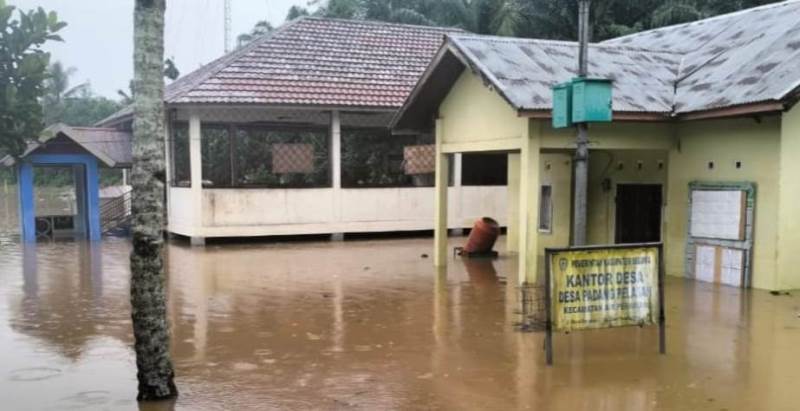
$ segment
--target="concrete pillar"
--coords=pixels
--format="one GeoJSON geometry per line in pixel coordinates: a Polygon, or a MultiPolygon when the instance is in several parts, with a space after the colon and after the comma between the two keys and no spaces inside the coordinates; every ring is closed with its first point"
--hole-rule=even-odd
{"type": "MultiPolygon", "coordinates": [[[[341,118],[340,111],[331,111],[330,124],[330,151],[329,156],[331,164],[331,185],[333,192],[332,198],[333,204],[333,217],[335,222],[341,221],[342,211],[341,193],[342,185],[341,178],[342,174],[341,167],[342,160],[341,127],[341,118]]],[[[331,234],[331,241],[344,241],[344,233],[337,232],[331,234]]]]}
{"type": "Polygon", "coordinates": [[[100,212],[99,189],[99,173],[97,161],[94,157],[86,160],[83,167],[85,171],[85,199],[86,203],[87,227],[88,237],[90,241],[99,241],[102,239],[101,234],[100,212]]]}
{"type": "Polygon", "coordinates": [[[507,184],[507,219],[506,248],[508,253],[517,253],[519,250],[519,227],[520,185],[520,153],[508,153],[507,184]]]}
{"type": "Polygon", "coordinates": [[[442,152],[443,138],[443,120],[437,118],[436,123],[436,153],[435,176],[435,208],[434,231],[434,265],[438,267],[446,266],[448,255],[447,245],[448,229],[448,194],[449,172],[449,159],[447,154],[442,152]]]}
{"type": "Polygon", "coordinates": [[[537,279],[538,261],[538,232],[537,227],[539,200],[539,168],[540,146],[540,131],[539,124],[531,120],[526,123],[521,144],[520,161],[519,221],[518,227],[519,249],[519,281],[521,285],[528,283],[535,283],[537,279]]]}
{"type": "MultiPolygon", "coordinates": [[[[796,289],[800,288],[800,253],[797,252],[800,247],[800,215],[797,211],[797,207],[800,202],[800,181],[797,177],[800,173],[800,163],[796,160],[800,152],[800,104],[782,116],[780,154],[778,206],[777,267],[772,288],[777,290],[796,289]]],[[[755,206],[758,207],[758,199],[755,206]]]]}
{"type": "Polygon", "coordinates": [[[34,184],[33,165],[28,162],[19,162],[17,170],[19,205],[20,232],[23,241],[30,243],[36,241],[35,223],[36,212],[34,194],[34,184]]]}
{"type": "Polygon", "coordinates": [[[81,165],[73,165],[73,176],[76,204],[76,210],[74,221],[74,230],[76,234],[85,234],[86,232],[87,221],[86,206],[86,174],[85,167],[81,165]]]}
{"type": "Polygon", "coordinates": [[[331,111],[330,134],[331,138],[330,149],[330,157],[332,168],[332,187],[336,190],[341,188],[341,120],[339,111],[331,111]]]}
{"type": "Polygon", "coordinates": [[[201,121],[198,113],[191,113],[189,117],[189,141],[191,182],[192,226],[191,245],[201,246],[205,245],[205,239],[203,236],[203,210],[202,165],[202,144],[201,121]]]}
{"type": "MultiPolygon", "coordinates": [[[[457,217],[457,220],[460,225],[464,218],[462,206],[463,202],[462,177],[463,173],[462,153],[455,153],[452,158],[454,163],[453,166],[453,190],[455,204],[454,211],[457,217]]],[[[464,231],[463,227],[457,227],[449,231],[450,235],[459,236],[464,236],[464,231]]]]}

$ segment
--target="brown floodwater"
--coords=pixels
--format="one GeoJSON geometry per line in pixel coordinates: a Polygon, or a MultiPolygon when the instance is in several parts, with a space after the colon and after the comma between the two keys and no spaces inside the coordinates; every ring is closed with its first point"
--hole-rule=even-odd
{"type": "MultiPolygon", "coordinates": [[[[471,264],[453,261],[445,272],[432,269],[430,238],[336,242],[296,242],[275,244],[213,245],[200,249],[172,243],[169,247],[169,314],[173,329],[172,351],[181,395],[174,408],[192,410],[300,409],[432,410],[796,410],[800,408],[800,298],[703,284],[670,277],[666,291],[668,355],[657,355],[657,330],[653,327],[582,332],[555,336],[555,366],[544,365],[542,333],[515,331],[519,317],[514,258],[471,264]]],[[[57,243],[26,247],[13,242],[0,242],[0,408],[12,410],[135,409],[136,382],[128,299],[128,241],[111,239],[93,246],[82,243],[57,243]]],[[[171,407],[143,406],[146,410],[171,407]]]]}

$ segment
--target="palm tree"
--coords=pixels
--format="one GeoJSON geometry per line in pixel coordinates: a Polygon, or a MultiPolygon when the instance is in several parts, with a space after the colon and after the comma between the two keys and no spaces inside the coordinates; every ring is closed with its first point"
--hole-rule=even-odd
{"type": "Polygon", "coordinates": [[[132,203],[133,216],[132,229],[133,248],[130,259],[131,271],[131,304],[138,379],[138,401],[162,400],[176,397],[178,392],[174,382],[174,372],[169,349],[170,335],[167,315],[163,253],[163,246],[165,171],[164,136],[164,28],[165,0],[136,0],[134,14],[134,84],[133,165],[131,179],[133,188],[132,203]]]}
{"type": "Polygon", "coordinates": [[[43,111],[45,124],[52,124],[59,121],[64,111],[64,101],[65,99],[88,93],[91,85],[87,82],[80,84],[74,87],[70,87],[70,77],[74,75],[77,70],[73,67],[65,68],[62,63],[57,61],[51,64],[47,70],[47,76],[44,82],[44,92],[42,100],[43,111]]]}

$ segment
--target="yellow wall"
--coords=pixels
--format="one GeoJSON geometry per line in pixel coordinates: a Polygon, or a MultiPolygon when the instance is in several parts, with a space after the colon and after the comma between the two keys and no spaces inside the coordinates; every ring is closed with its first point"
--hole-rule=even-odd
{"type": "MultiPolygon", "coordinates": [[[[782,118],[776,116],[764,117],[758,123],[753,118],[672,123],[638,123],[628,122],[592,125],[589,132],[591,148],[588,239],[593,244],[613,243],[614,231],[616,183],[661,183],[665,190],[665,210],[663,218],[667,273],[683,277],[688,217],[688,186],[691,181],[724,182],[753,182],[757,183],[753,285],[756,289],[800,288],[800,262],[800,213],[794,213],[800,201],[800,184],[794,176],[800,176],[800,163],[792,153],[800,153],[800,109],[796,108],[782,118]],[[609,192],[601,188],[603,178],[611,178],[613,185],[609,192]],[[778,214],[780,210],[783,242],[779,252],[778,214]],[[784,171],[779,194],[779,166],[784,171]],[[645,165],[641,171],[635,166],[639,160],[645,165]],[[716,166],[710,171],[707,166],[713,160],[716,166]],[[735,161],[743,162],[740,170],[735,167],[735,161]],[[664,169],[658,169],[658,161],[664,161],[664,169]],[[625,165],[622,171],[616,168],[620,161],[625,165]],[[613,156],[609,170],[609,155],[613,156]]],[[[528,245],[535,244],[535,252],[529,248],[527,255],[541,262],[544,247],[567,246],[570,237],[571,151],[574,146],[575,133],[573,129],[553,130],[548,121],[520,118],[507,102],[472,73],[465,71],[439,108],[442,152],[502,151],[523,153],[526,149],[541,149],[545,153],[520,160],[520,170],[528,170],[535,175],[521,179],[519,190],[534,195],[525,200],[516,191],[509,196],[520,200],[520,215],[508,221],[527,221],[537,227],[538,217],[538,187],[530,181],[553,182],[554,208],[554,229],[552,233],[538,233],[527,241],[528,245]]]]}
{"type": "MultiPolygon", "coordinates": [[[[674,144],[674,125],[667,123],[661,123],[649,122],[645,123],[627,122],[591,124],[589,128],[590,150],[632,149],[641,150],[669,150],[674,144]]],[[[548,120],[538,121],[542,130],[542,148],[547,149],[574,149],[576,132],[575,128],[553,129],[548,120]]]]}
{"type": "Polygon", "coordinates": [[[720,182],[753,182],[757,184],[756,193],[755,240],[752,272],[753,286],[757,288],[772,289],[776,287],[776,255],[778,199],[778,163],[780,143],[780,119],[776,116],[763,118],[759,124],[753,118],[679,123],[676,128],[678,140],[675,148],[670,152],[669,165],[669,181],[666,218],[667,234],[666,260],[668,274],[682,275],[684,270],[685,244],[687,235],[689,183],[693,181],[720,182]],[[742,169],[735,168],[735,161],[742,161],[742,169]],[[714,161],[714,169],[707,168],[710,161],[714,161]]]}
{"type": "Polygon", "coordinates": [[[664,150],[594,150],[590,152],[589,201],[590,206],[588,212],[587,237],[589,244],[614,244],[615,240],[616,203],[615,199],[618,184],[660,184],[664,187],[663,198],[666,199],[667,171],[668,151],[664,150]],[[603,189],[603,182],[607,178],[611,183],[610,189],[603,189]],[[658,167],[659,161],[663,164],[662,169],[658,167]],[[637,168],[640,161],[643,168],[637,168]]]}
{"type": "MultiPolygon", "coordinates": [[[[572,195],[571,191],[572,169],[572,155],[568,153],[540,153],[540,185],[550,185],[552,189],[552,202],[553,206],[552,227],[550,232],[538,231],[538,265],[537,270],[541,279],[544,272],[544,248],[552,248],[565,247],[569,246],[571,225],[571,201],[572,195]]],[[[539,223],[537,218],[537,228],[539,223]]]]}
{"type": "Polygon", "coordinates": [[[800,105],[796,105],[793,109],[783,116],[781,129],[780,176],[779,185],[780,193],[778,217],[780,221],[778,235],[778,277],[776,281],[776,288],[787,289],[800,289],[800,210],[800,167],[800,160],[798,156],[800,152],[800,105]]]}
{"type": "Polygon", "coordinates": [[[519,117],[514,109],[498,94],[483,84],[480,78],[467,70],[459,78],[439,108],[439,117],[442,121],[444,152],[462,151],[520,150],[520,138],[528,133],[527,119],[519,117]]]}

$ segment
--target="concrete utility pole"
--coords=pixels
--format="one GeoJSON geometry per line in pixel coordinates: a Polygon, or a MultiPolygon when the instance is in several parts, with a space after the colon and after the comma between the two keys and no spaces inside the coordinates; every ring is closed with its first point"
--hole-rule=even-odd
{"type": "Polygon", "coordinates": [[[224,0],[224,52],[227,53],[231,51],[232,38],[232,29],[231,0],[224,0]]]}
{"type": "MultiPolygon", "coordinates": [[[[588,123],[577,123],[577,133],[576,150],[574,159],[575,175],[575,181],[573,227],[573,245],[577,246],[586,245],[587,229],[588,170],[589,166],[589,148],[588,123]]],[[[591,0],[579,0],[579,66],[578,77],[585,78],[588,74],[588,47],[590,34],[589,23],[589,14],[591,0]]]]}

